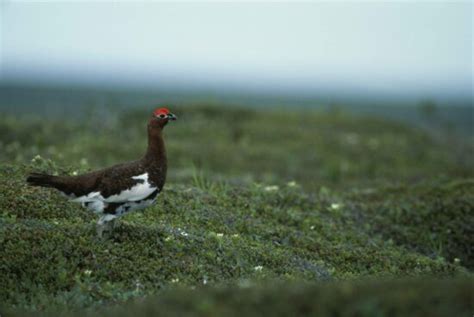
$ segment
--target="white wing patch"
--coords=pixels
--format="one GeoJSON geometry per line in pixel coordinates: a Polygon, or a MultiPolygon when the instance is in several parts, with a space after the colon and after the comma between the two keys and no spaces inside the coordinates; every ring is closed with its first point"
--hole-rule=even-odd
{"type": "Polygon", "coordinates": [[[78,197],[74,197],[71,201],[81,203],[86,207],[96,213],[102,213],[108,203],[127,203],[125,207],[118,212],[122,214],[133,210],[145,208],[153,203],[155,199],[143,201],[142,200],[154,193],[158,188],[151,186],[148,180],[149,178],[148,172],[140,175],[131,178],[143,181],[128,189],[122,191],[118,194],[104,198],[100,192],[92,192],[86,195],[78,197]]]}
{"type": "Polygon", "coordinates": [[[132,177],[132,179],[143,180],[143,182],[137,184],[131,188],[123,191],[118,194],[107,197],[104,201],[110,203],[122,202],[137,201],[142,200],[152,194],[157,188],[152,186],[148,181],[148,173],[144,173],[144,174],[137,176],[132,177]]]}

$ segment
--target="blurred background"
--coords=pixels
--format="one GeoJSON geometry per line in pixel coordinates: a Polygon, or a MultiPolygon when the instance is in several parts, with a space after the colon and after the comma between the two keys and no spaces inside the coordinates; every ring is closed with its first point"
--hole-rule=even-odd
{"type": "Polygon", "coordinates": [[[192,4],[148,3],[45,3],[1,1],[1,68],[2,84],[6,86],[35,86],[84,87],[85,91],[96,90],[132,90],[157,94],[167,92],[161,99],[171,101],[197,97],[219,101],[235,101],[237,96],[250,99],[260,97],[278,97],[284,104],[306,102],[313,105],[319,103],[390,100],[394,102],[412,104],[427,98],[444,105],[472,104],[472,2],[441,3],[356,3],[223,3],[192,4]]]}
{"type": "Polygon", "coordinates": [[[456,175],[466,173],[462,169],[471,156],[469,144],[473,142],[473,27],[471,2],[405,2],[225,3],[53,3],[1,1],[1,62],[0,111],[5,114],[1,128],[1,157],[5,160],[29,161],[36,153],[69,165],[88,157],[87,163],[93,167],[115,162],[117,157],[132,159],[140,154],[144,145],[143,126],[148,112],[156,105],[169,105],[182,119],[177,125],[169,128],[171,153],[175,158],[174,178],[197,166],[221,175],[273,181],[281,176],[286,180],[296,178],[308,183],[339,183],[343,179],[373,180],[402,175],[404,179],[451,172],[445,162],[450,160],[456,175]],[[428,143],[424,138],[451,146],[456,145],[456,150],[426,149],[428,143]],[[372,151],[381,155],[384,149],[401,156],[373,158],[372,151]],[[420,164],[428,165],[433,157],[433,169],[422,174],[420,164]],[[421,134],[418,144],[412,134],[421,134]],[[402,171],[390,168],[397,163],[402,171]],[[35,123],[37,128],[32,134],[31,127],[35,123]],[[224,153],[234,153],[230,159],[224,153]],[[123,145],[123,140],[134,140],[123,145]]]}

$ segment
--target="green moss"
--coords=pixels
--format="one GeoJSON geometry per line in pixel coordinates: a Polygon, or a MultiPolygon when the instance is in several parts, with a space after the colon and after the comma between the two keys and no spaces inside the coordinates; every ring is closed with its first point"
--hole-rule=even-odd
{"type": "Polygon", "coordinates": [[[474,266],[474,247],[471,242],[474,229],[474,180],[469,180],[456,181],[434,185],[421,184],[414,187],[402,187],[390,188],[366,194],[354,195],[352,207],[355,215],[360,216],[359,220],[365,223],[374,234],[380,234],[386,239],[395,243],[424,254],[433,258],[442,257],[451,262],[457,262],[472,270],[474,266]]]}
{"type": "Polygon", "coordinates": [[[283,304],[274,306],[285,312],[285,303],[303,293],[296,306],[287,305],[288,311],[329,312],[352,312],[336,303],[346,300],[357,309],[380,315],[403,311],[390,305],[391,300],[410,305],[431,288],[421,282],[389,283],[384,287],[395,290],[387,298],[375,295],[386,284],[364,286],[343,283],[361,279],[423,277],[453,279],[429,282],[445,288],[429,293],[434,303],[431,308],[428,298],[421,307],[430,313],[436,307],[445,310],[459,299],[457,290],[468,287],[456,277],[472,278],[473,256],[471,238],[474,224],[473,169],[465,160],[472,152],[471,146],[437,140],[422,132],[394,123],[372,118],[354,118],[344,114],[263,112],[248,110],[225,110],[215,107],[177,108],[181,123],[166,129],[171,169],[169,180],[157,204],[143,212],[124,216],[120,225],[107,240],[98,240],[95,235],[95,216],[50,190],[25,186],[24,179],[30,170],[39,170],[59,174],[70,174],[139,156],[144,146],[143,112],[132,112],[110,118],[103,124],[87,120],[84,127],[72,122],[0,118],[2,132],[0,157],[11,161],[0,165],[0,302],[5,308],[35,311],[96,308],[140,297],[158,295],[158,299],[150,299],[150,309],[161,306],[170,307],[181,300],[184,311],[224,313],[239,303],[249,304],[246,309],[258,312],[255,305],[264,303],[263,312],[271,311],[268,300],[283,304]],[[20,131],[27,126],[35,127],[38,133],[29,138],[20,131]],[[274,292],[273,282],[292,284],[282,292],[274,292]],[[346,295],[344,289],[360,287],[367,300],[357,292],[346,295]],[[401,291],[412,287],[416,290],[411,297],[401,291]],[[436,301],[440,294],[451,299],[446,303],[436,301]],[[38,152],[49,159],[37,158],[29,162],[38,152]],[[310,299],[321,296],[320,305],[310,299]],[[116,142],[125,139],[135,142],[116,142]]]}
{"type": "Polygon", "coordinates": [[[387,242],[383,237],[375,236],[351,218],[352,214],[345,201],[324,191],[316,195],[308,195],[298,187],[285,186],[278,188],[259,185],[245,186],[214,186],[211,192],[183,185],[170,184],[157,205],[144,212],[125,217],[121,225],[108,240],[102,241],[95,238],[93,217],[56,194],[43,189],[27,187],[22,181],[28,167],[2,166],[2,198],[0,202],[3,215],[0,225],[1,254],[0,295],[3,302],[11,306],[41,308],[39,294],[62,299],[65,293],[75,292],[71,299],[75,301],[77,296],[93,297],[80,305],[121,300],[124,293],[132,295],[137,283],[143,286],[139,294],[150,294],[175,284],[193,286],[220,283],[238,283],[243,280],[280,279],[318,281],[360,278],[364,276],[417,276],[424,275],[451,276],[465,272],[460,266],[451,264],[440,258],[430,258],[402,245],[387,242]],[[97,290],[98,294],[89,294],[90,290],[97,290]],[[110,287],[115,291],[102,292],[110,287]]]}

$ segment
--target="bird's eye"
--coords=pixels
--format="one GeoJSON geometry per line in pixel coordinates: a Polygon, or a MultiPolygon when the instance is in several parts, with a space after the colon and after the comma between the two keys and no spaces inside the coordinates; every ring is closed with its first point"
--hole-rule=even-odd
{"type": "Polygon", "coordinates": [[[167,116],[164,114],[160,114],[159,116],[160,118],[164,118],[167,116]]]}

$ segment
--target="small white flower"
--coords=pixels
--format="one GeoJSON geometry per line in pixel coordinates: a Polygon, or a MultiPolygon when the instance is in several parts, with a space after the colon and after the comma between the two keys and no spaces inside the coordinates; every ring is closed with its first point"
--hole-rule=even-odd
{"type": "Polygon", "coordinates": [[[454,263],[459,264],[461,261],[459,258],[454,258],[454,263]]]}
{"type": "Polygon", "coordinates": [[[310,225],[310,230],[314,230],[315,228],[315,226],[313,224],[311,227],[310,225]]]}
{"type": "Polygon", "coordinates": [[[86,276],[90,276],[92,273],[92,271],[90,270],[85,270],[84,273],[86,276]]]}
{"type": "Polygon", "coordinates": [[[263,266],[257,266],[253,268],[255,269],[254,270],[258,272],[262,271],[263,270],[263,266]]]}
{"type": "Polygon", "coordinates": [[[56,225],[59,225],[59,222],[55,220],[52,222],[56,225]]]}
{"type": "Polygon", "coordinates": [[[35,162],[42,159],[40,155],[37,155],[30,161],[35,162]]]}
{"type": "Polygon", "coordinates": [[[173,239],[172,238],[171,236],[167,236],[167,237],[163,240],[167,242],[173,239]]]}
{"type": "Polygon", "coordinates": [[[336,203],[332,203],[330,207],[332,210],[339,210],[342,206],[342,204],[336,203]]]}
{"type": "Polygon", "coordinates": [[[141,289],[143,285],[141,284],[139,280],[136,280],[135,283],[136,288],[135,291],[137,292],[141,290],[139,289],[141,289]]]}
{"type": "Polygon", "coordinates": [[[292,182],[288,182],[287,185],[289,187],[296,187],[297,185],[298,184],[294,181],[290,181],[292,182]]]}
{"type": "Polygon", "coordinates": [[[271,185],[273,186],[268,186],[264,187],[264,190],[268,192],[277,191],[279,190],[279,187],[275,185],[271,185]]]}
{"type": "Polygon", "coordinates": [[[239,234],[233,234],[232,237],[234,238],[238,238],[239,236],[239,234]]]}
{"type": "Polygon", "coordinates": [[[221,238],[225,235],[222,233],[218,233],[215,235],[219,238],[221,238]]]}
{"type": "Polygon", "coordinates": [[[208,281],[207,278],[204,278],[203,281],[203,285],[207,285],[208,281]]]}
{"type": "Polygon", "coordinates": [[[179,282],[179,278],[175,278],[171,280],[171,283],[178,283],[179,282]]]}
{"type": "Polygon", "coordinates": [[[72,174],[74,176],[78,175],[78,171],[73,171],[72,174]]]}
{"type": "Polygon", "coordinates": [[[188,235],[189,234],[180,228],[177,228],[178,233],[182,236],[187,237],[188,235]]]}

